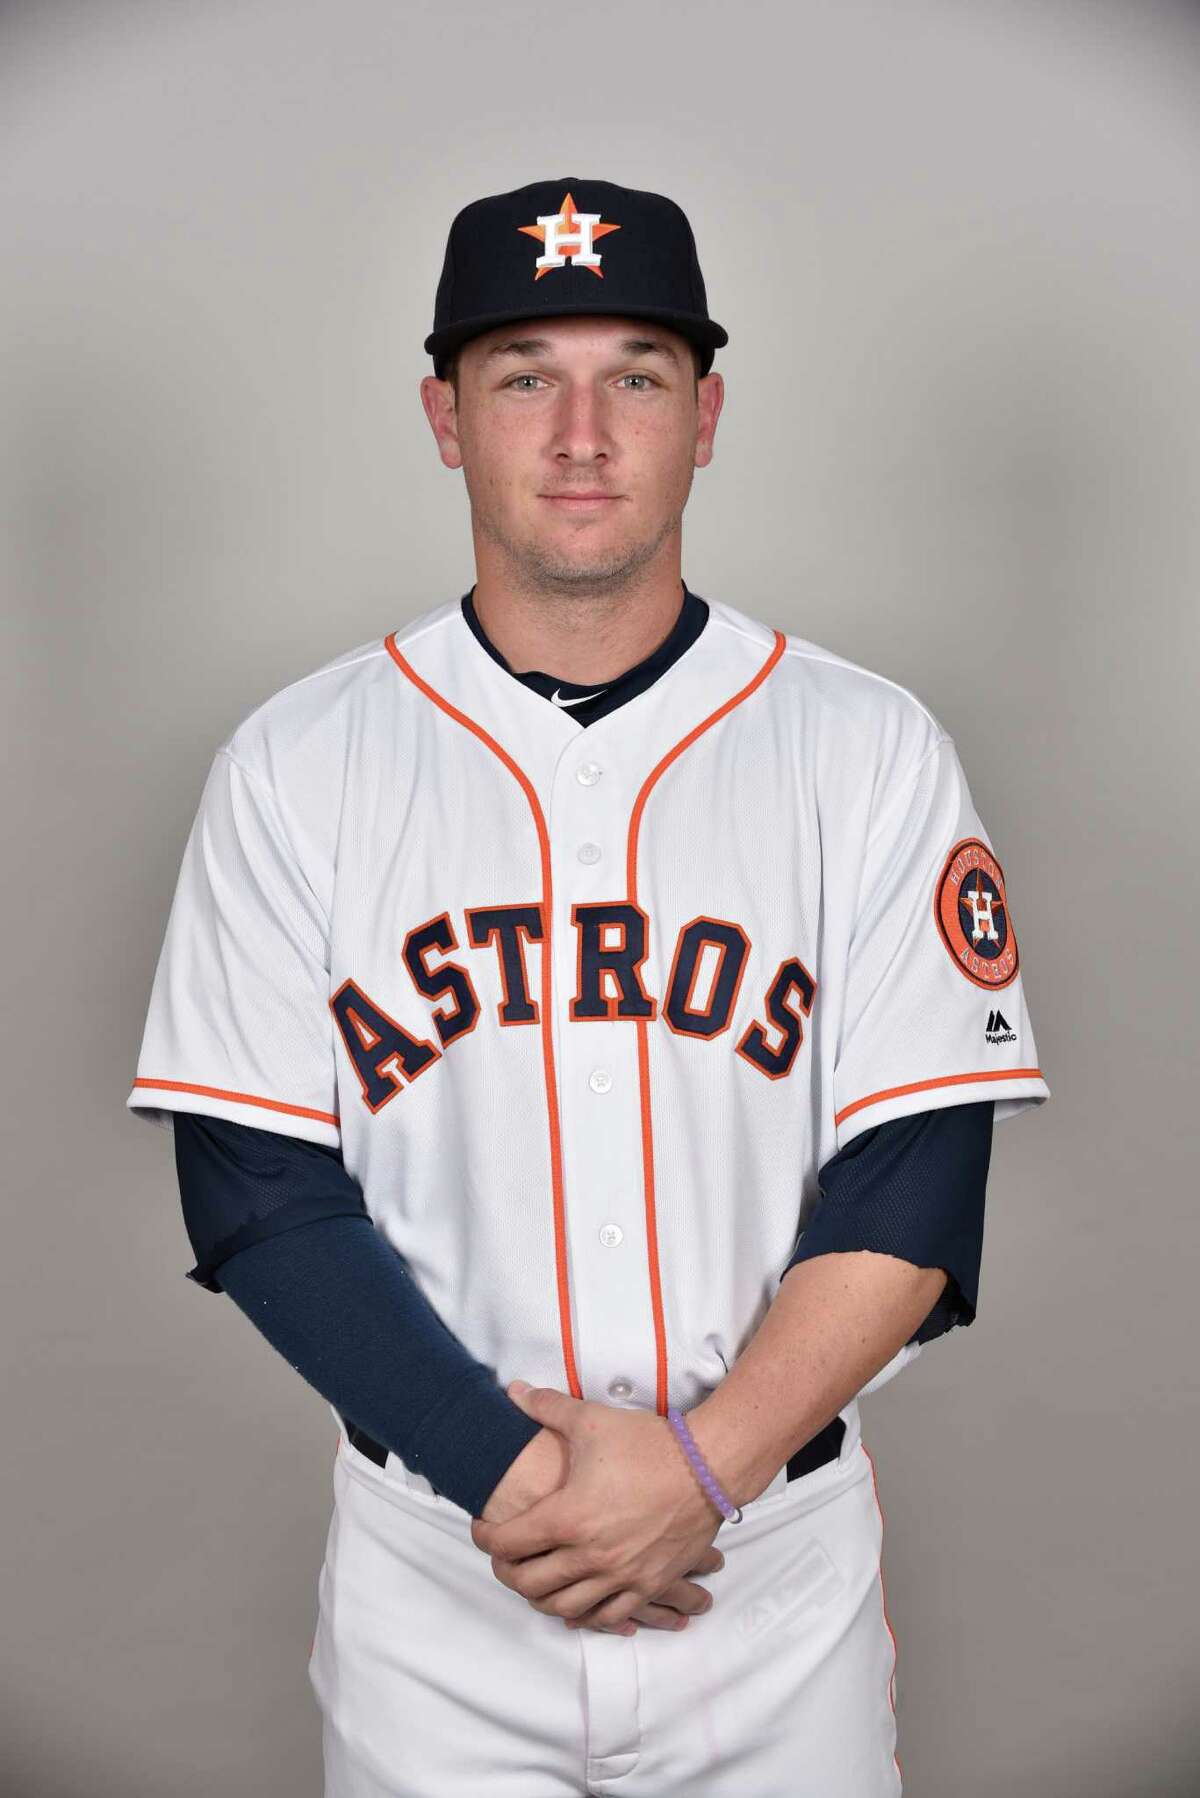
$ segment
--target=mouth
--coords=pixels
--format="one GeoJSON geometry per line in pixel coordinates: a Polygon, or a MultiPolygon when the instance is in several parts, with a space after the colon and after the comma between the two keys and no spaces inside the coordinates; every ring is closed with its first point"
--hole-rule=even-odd
{"type": "Polygon", "coordinates": [[[541,494],[543,499],[566,510],[578,509],[582,511],[615,503],[622,496],[606,494],[541,494]]]}

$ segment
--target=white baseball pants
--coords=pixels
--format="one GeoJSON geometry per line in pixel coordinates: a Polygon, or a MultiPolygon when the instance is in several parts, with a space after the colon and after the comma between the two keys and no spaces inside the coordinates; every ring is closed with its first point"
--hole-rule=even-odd
{"type": "Polygon", "coordinates": [[[843,1413],[849,1426],[839,1459],[788,1483],[782,1471],[735,1525],[722,1523],[715,1538],[726,1566],[699,1581],[713,1591],[715,1605],[677,1634],[641,1626],[632,1638],[566,1627],[496,1581],[488,1557],[471,1542],[469,1515],[392,1456],[384,1471],[341,1438],[333,1469],[334,1506],[318,1588],[318,1622],[307,1672],[322,1715],[325,1798],[896,1798],[902,1789],[896,1749],[894,1643],[886,1613],[880,1562],[882,1527],[872,1461],[861,1443],[856,1400],[843,1413]]]}

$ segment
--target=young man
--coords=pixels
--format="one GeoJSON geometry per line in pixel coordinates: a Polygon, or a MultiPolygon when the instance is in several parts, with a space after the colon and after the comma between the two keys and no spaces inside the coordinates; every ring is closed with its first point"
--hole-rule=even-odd
{"type": "Polygon", "coordinates": [[[974,1319],[992,1122],[1044,1100],[1004,882],[950,738],[917,697],[884,678],[689,589],[681,574],[682,517],[695,469],[710,463],[724,390],[711,361],[728,336],[711,318],[688,219],[662,195],[569,177],[473,202],[452,223],[421,394],[443,463],[465,475],[477,576],[468,594],[338,658],[259,706],[216,754],[184,858],[129,1106],[171,1124],[197,1282],[230,1295],[333,1407],[340,1439],[310,1678],[322,1711],[327,1798],[604,1793],[878,1798],[897,1792],[894,1647],[881,1590],[881,1517],[856,1403],[948,1329],[974,1319]]]}

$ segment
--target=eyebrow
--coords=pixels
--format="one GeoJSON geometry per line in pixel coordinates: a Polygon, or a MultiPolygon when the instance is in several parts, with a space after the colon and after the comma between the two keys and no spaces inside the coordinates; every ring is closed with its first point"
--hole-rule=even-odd
{"type": "MultiPolygon", "coordinates": [[[[485,361],[489,363],[505,357],[534,358],[553,354],[554,346],[549,339],[535,337],[521,337],[497,344],[487,351],[485,361]]],[[[648,338],[631,337],[621,341],[617,347],[619,354],[629,357],[661,356],[676,366],[679,362],[678,353],[669,344],[648,338]]]]}

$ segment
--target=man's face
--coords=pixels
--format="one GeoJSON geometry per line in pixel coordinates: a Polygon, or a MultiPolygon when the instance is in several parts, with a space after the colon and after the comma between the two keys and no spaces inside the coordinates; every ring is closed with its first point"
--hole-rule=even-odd
{"type": "Polygon", "coordinates": [[[695,467],[708,464],[724,390],[720,375],[711,373],[697,384],[689,341],[657,324],[626,318],[573,316],[505,325],[466,343],[459,357],[457,404],[450,384],[427,377],[421,392],[445,465],[464,468],[481,573],[490,561],[533,589],[563,593],[620,589],[679,530],[695,467]]]}

